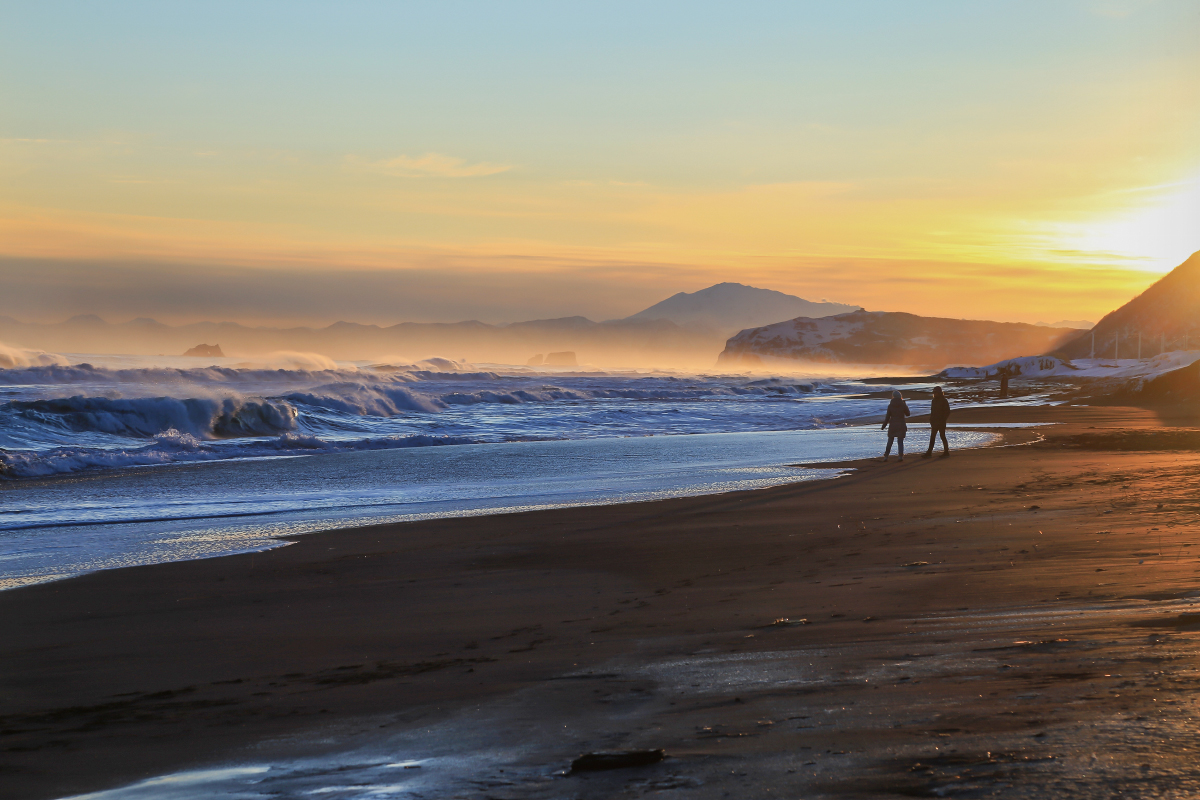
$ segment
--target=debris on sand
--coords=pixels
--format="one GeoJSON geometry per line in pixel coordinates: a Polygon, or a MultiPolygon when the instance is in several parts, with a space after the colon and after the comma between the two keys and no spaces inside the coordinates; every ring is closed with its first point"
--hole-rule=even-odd
{"type": "Polygon", "coordinates": [[[653,750],[636,750],[589,753],[582,755],[574,760],[571,765],[571,772],[590,772],[651,765],[662,761],[667,756],[662,748],[653,750]]]}

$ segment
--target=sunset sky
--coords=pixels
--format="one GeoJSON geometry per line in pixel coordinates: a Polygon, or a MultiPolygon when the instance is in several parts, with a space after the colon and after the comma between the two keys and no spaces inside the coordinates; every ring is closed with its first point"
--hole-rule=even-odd
{"type": "Polygon", "coordinates": [[[818,299],[931,315],[1027,321],[1100,318],[1200,247],[1200,3],[1190,0],[703,3],[295,3],[40,2],[0,6],[0,280],[0,312],[31,321],[94,312],[116,321],[144,315],[168,321],[228,319],[251,323],[483,319],[501,321],[582,314],[597,319],[625,316],[675,293],[731,280],[818,299]]]}

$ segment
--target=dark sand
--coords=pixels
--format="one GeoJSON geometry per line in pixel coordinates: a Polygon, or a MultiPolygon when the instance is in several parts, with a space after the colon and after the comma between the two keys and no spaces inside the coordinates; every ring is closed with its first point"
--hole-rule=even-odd
{"type": "Polygon", "coordinates": [[[1200,620],[1186,616],[1200,570],[1200,459],[1190,435],[1162,428],[1191,421],[1135,408],[962,410],[953,422],[1058,420],[1067,424],[1009,434],[1011,446],[956,453],[947,459],[859,462],[848,477],[752,492],[649,503],[361,528],[311,535],[267,553],[111,571],[0,593],[0,796],[39,799],[107,788],[174,771],[346,750],[398,732],[458,725],[474,729],[474,742],[520,740],[520,752],[479,762],[470,781],[447,776],[444,797],[1193,796],[1200,788],[1195,688],[1200,680],[1200,620]],[[582,751],[664,747],[670,758],[658,765],[573,776],[559,774],[582,751]]]}

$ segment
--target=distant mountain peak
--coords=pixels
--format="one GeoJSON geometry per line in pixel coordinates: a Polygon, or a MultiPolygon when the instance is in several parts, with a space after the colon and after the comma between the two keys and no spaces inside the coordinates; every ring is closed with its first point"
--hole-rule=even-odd
{"type": "Polygon", "coordinates": [[[819,318],[855,311],[860,307],[839,303],[815,302],[774,290],[758,288],[735,282],[723,282],[694,292],[680,292],[625,319],[634,321],[665,320],[682,326],[708,328],[726,335],[751,327],[756,327],[801,316],[819,318]]]}

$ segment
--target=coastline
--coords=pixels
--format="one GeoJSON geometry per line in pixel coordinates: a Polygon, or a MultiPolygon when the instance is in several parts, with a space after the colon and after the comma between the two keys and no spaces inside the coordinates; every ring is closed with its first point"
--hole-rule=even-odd
{"type": "MultiPolygon", "coordinates": [[[[291,537],[322,531],[448,517],[482,516],[578,506],[594,506],[712,494],[784,484],[832,476],[821,464],[875,455],[882,437],[875,426],[763,431],[456,445],[358,453],[321,453],[285,459],[166,465],[0,484],[0,533],[6,558],[0,559],[0,590],[102,570],[272,549],[291,537]]],[[[952,447],[979,446],[995,435],[971,430],[950,430],[952,447]]]]}
{"type": "MultiPolygon", "coordinates": [[[[0,593],[0,629],[6,648],[0,770],[14,798],[44,798],[109,788],[180,770],[321,755],[392,731],[444,722],[465,710],[551,685],[547,681],[617,663],[648,665],[686,658],[757,657],[822,649],[834,664],[860,663],[864,646],[879,663],[897,663],[922,619],[993,613],[1034,605],[1097,604],[1151,593],[1170,603],[1192,590],[1196,559],[1183,554],[1194,524],[1181,500],[1200,457],[1191,451],[1111,451],[1091,430],[1158,429],[1165,417],[1144,409],[1092,406],[961,409],[953,422],[1062,422],[1054,427],[1005,433],[1018,448],[991,447],[955,453],[952,458],[822,465],[857,469],[843,478],[752,491],[640,503],[344,529],[298,537],[294,545],[259,553],[115,570],[0,593]]],[[[780,758],[794,749],[775,733],[809,736],[771,710],[814,701],[812,691],[712,690],[651,703],[669,680],[642,679],[646,717],[636,730],[606,731],[600,721],[613,718],[591,691],[563,694],[557,709],[599,703],[591,723],[528,755],[552,775],[580,751],[655,744],[673,756],[652,772],[576,778],[569,791],[598,798],[658,772],[695,782],[696,796],[719,796],[733,785],[812,787],[832,778],[780,758]],[[754,776],[723,778],[717,764],[753,764],[754,776]]],[[[936,683],[925,691],[949,709],[975,703],[957,724],[814,732],[880,767],[900,744],[966,740],[983,753],[983,738],[1064,730],[1121,706],[1104,684],[1115,671],[1076,670],[1087,677],[1053,678],[1059,654],[1022,665],[1024,682],[1098,698],[1040,714],[1040,725],[995,728],[988,721],[1012,710],[1013,691],[967,699],[961,680],[936,683]]],[[[852,702],[883,715],[904,704],[870,699],[857,683],[821,683],[819,705],[852,702]]],[[[981,642],[979,624],[968,623],[921,647],[955,652],[981,642]]],[[[1036,641],[1055,641],[1070,625],[1027,617],[1012,623],[1036,641]]],[[[1125,618],[1096,633],[1089,617],[1090,637],[1119,639],[1133,629],[1125,618]]],[[[1185,625],[1152,630],[1176,647],[1189,646],[1185,625]]],[[[629,691],[629,679],[599,678],[603,692],[629,691]]],[[[878,697],[902,692],[898,676],[878,697]]],[[[529,785],[513,796],[538,796],[529,785]]]]}

